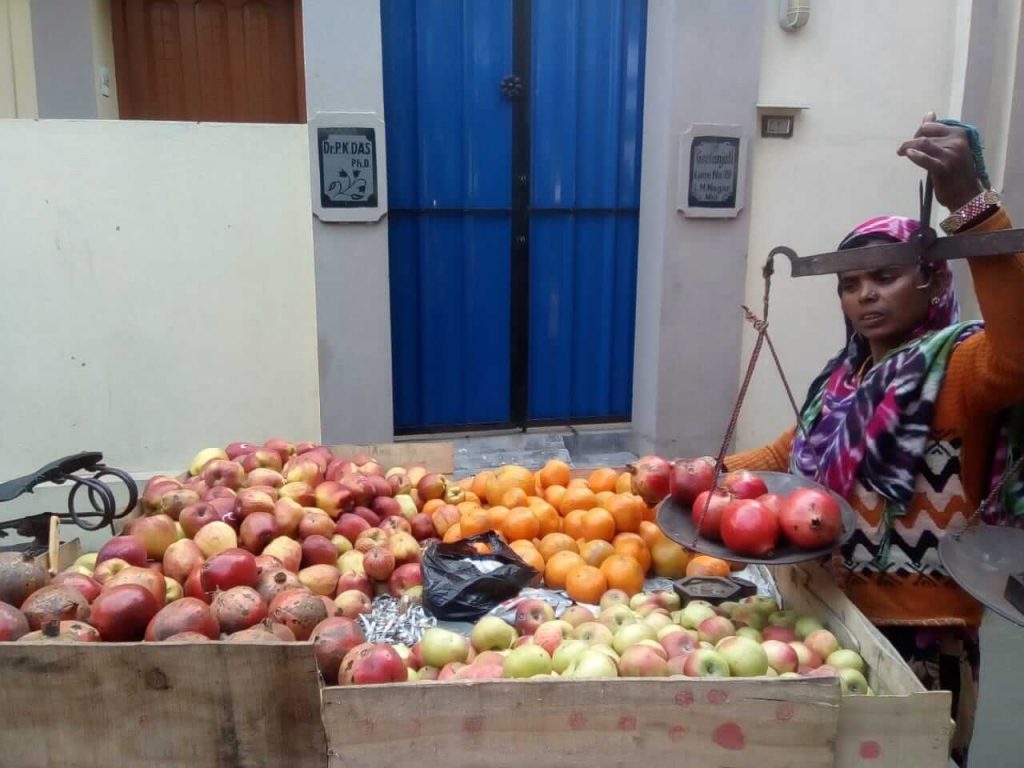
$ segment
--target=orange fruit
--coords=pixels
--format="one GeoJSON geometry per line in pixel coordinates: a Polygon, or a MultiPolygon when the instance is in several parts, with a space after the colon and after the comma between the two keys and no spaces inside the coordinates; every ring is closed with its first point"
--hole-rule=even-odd
{"type": "Polygon", "coordinates": [[[575,540],[566,534],[557,532],[553,532],[544,536],[537,547],[538,550],[545,560],[549,560],[555,554],[560,551],[570,551],[578,554],[579,550],[575,540]]]}
{"type": "Polygon", "coordinates": [[[597,507],[587,511],[582,518],[582,529],[583,537],[588,540],[600,539],[610,541],[615,537],[616,528],[615,519],[608,510],[597,507]]]}
{"type": "Polygon", "coordinates": [[[476,542],[471,545],[476,552],[480,554],[493,554],[493,550],[489,544],[482,542],[476,542]]]}
{"type": "Polygon", "coordinates": [[[422,510],[421,510],[423,514],[431,515],[440,507],[447,503],[442,499],[431,499],[424,503],[422,510]]]}
{"type": "Polygon", "coordinates": [[[654,544],[667,538],[661,530],[655,523],[647,521],[641,521],[638,532],[649,549],[653,549],[654,544]]]}
{"type": "Polygon", "coordinates": [[[609,541],[598,540],[584,542],[579,548],[579,552],[588,565],[599,567],[605,559],[614,553],[614,548],[609,541]]]}
{"type": "Polygon", "coordinates": [[[511,509],[517,507],[525,506],[529,497],[524,490],[518,487],[514,487],[503,493],[500,504],[511,509]]]}
{"type": "Polygon", "coordinates": [[[600,569],[606,579],[608,589],[621,589],[631,596],[643,590],[645,571],[638,562],[630,556],[622,554],[612,554],[602,562],[600,569]]]}
{"type": "Polygon", "coordinates": [[[458,487],[465,491],[470,491],[472,487],[473,478],[471,477],[461,478],[457,483],[458,487]]]}
{"type": "Polygon", "coordinates": [[[545,560],[531,542],[524,540],[510,542],[509,545],[524,562],[538,571],[538,576],[530,583],[533,585],[539,585],[542,581],[545,568],[545,560]]]}
{"type": "Polygon", "coordinates": [[[525,468],[517,465],[504,465],[486,482],[485,494],[489,504],[501,504],[503,496],[512,488],[520,488],[527,496],[533,489],[533,474],[525,468]]]}
{"type": "Polygon", "coordinates": [[[618,474],[614,469],[605,467],[596,469],[591,474],[588,481],[589,487],[593,492],[598,493],[605,491],[610,492],[614,492],[618,474]]]}
{"type": "Polygon", "coordinates": [[[607,581],[605,576],[599,568],[584,564],[575,567],[569,572],[566,578],[565,589],[569,596],[575,601],[595,605],[599,604],[601,597],[607,588],[607,581]]]}
{"type": "Polygon", "coordinates": [[[531,509],[520,507],[509,511],[502,524],[501,530],[510,542],[520,539],[532,539],[537,537],[540,529],[540,521],[531,509]]]}
{"type": "Polygon", "coordinates": [[[706,555],[696,555],[689,562],[686,567],[686,576],[717,576],[726,577],[730,576],[730,570],[729,565],[726,561],[706,555]]]}
{"type": "Polygon", "coordinates": [[[548,534],[561,531],[562,525],[562,519],[555,508],[545,502],[541,502],[541,505],[531,505],[530,509],[534,512],[540,522],[540,527],[539,536],[543,537],[548,534]]]}
{"type": "Polygon", "coordinates": [[[596,497],[594,493],[584,485],[580,486],[570,486],[560,500],[558,507],[559,512],[564,516],[573,510],[582,509],[586,510],[593,509],[596,505],[596,497]]]}
{"type": "Polygon", "coordinates": [[[452,543],[463,538],[461,531],[460,523],[457,523],[449,527],[445,533],[442,539],[444,543],[452,543]]]}
{"type": "Polygon", "coordinates": [[[566,487],[569,488],[579,487],[580,488],[587,488],[589,491],[589,486],[586,478],[580,477],[573,477],[569,482],[566,487]]]}
{"type": "Polygon", "coordinates": [[[643,510],[643,520],[649,522],[656,522],[656,511],[654,507],[648,507],[645,503],[643,510]]]}
{"type": "Polygon", "coordinates": [[[547,586],[554,589],[564,589],[570,571],[577,566],[586,564],[578,553],[564,550],[554,554],[551,558],[546,560],[544,579],[547,586]]]}
{"type": "Polygon", "coordinates": [[[650,570],[651,562],[651,554],[644,540],[638,534],[626,532],[616,535],[612,541],[616,553],[627,555],[631,557],[641,565],[645,573],[650,570]]]}
{"type": "Polygon", "coordinates": [[[537,474],[540,487],[543,489],[556,485],[564,486],[569,482],[571,475],[571,470],[568,464],[559,460],[549,460],[537,474]]]}
{"type": "Polygon", "coordinates": [[[509,509],[501,505],[497,505],[486,509],[493,529],[500,531],[505,519],[509,513],[509,509]]]}
{"type": "Polygon", "coordinates": [[[582,509],[577,509],[568,513],[562,520],[562,531],[575,539],[583,539],[583,518],[588,510],[582,509]]]}
{"type": "Polygon", "coordinates": [[[615,486],[616,493],[632,493],[632,483],[633,475],[629,472],[623,472],[618,475],[615,486]]]}
{"type": "Polygon", "coordinates": [[[462,515],[459,524],[463,537],[467,537],[481,534],[493,529],[488,512],[480,508],[462,515]]]}
{"type": "Polygon", "coordinates": [[[465,491],[465,500],[476,504],[480,504],[480,497],[472,491],[465,491]]]}
{"type": "MultiPolygon", "coordinates": [[[[463,501],[456,505],[456,508],[459,510],[460,514],[465,514],[476,509],[480,509],[480,504],[468,501],[463,501]]],[[[428,505],[432,502],[427,502],[428,505]]],[[[425,507],[426,510],[426,504],[425,507]]]]}
{"type": "Polygon", "coordinates": [[[611,499],[615,497],[615,494],[611,491],[601,491],[595,493],[596,506],[607,509],[607,505],[611,499]]]}
{"type": "Polygon", "coordinates": [[[565,486],[559,485],[555,485],[545,488],[543,494],[543,498],[549,503],[558,508],[559,508],[560,503],[567,490],[565,486]]]}
{"type": "Polygon", "coordinates": [[[637,532],[641,529],[642,521],[642,512],[644,505],[640,498],[629,494],[613,494],[604,506],[612,515],[616,524],[616,531],[620,533],[625,532],[637,532]]]}
{"type": "Polygon", "coordinates": [[[485,498],[487,483],[495,476],[494,472],[489,470],[478,473],[472,480],[470,491],[480,498],[485,498]]]}
{"type": "Polygon", "coordinates": [[[651,556],[655,575],[666,578],[677,579],[685,576],[689,559],[687,552],[681,546],[670,540],[664,538],[654,542],[651,548],[651,556]]]}

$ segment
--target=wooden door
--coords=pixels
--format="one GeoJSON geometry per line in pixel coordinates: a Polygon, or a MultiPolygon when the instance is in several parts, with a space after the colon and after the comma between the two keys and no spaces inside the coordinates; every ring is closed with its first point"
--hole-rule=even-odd
{"type": "Polygon", "coordinates": [[[120,115],[124,119],[291,123],[306,122],[302,51],[301,0],[112,0],[112,20],[120,115]]]}

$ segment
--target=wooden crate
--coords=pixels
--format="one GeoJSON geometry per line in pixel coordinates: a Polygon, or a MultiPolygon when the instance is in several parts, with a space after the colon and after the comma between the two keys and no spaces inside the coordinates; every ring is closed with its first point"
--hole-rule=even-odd
{"type": "Polygon", "coordinates": [[[423,768],[473,768],[477,766],[545,768],[568,765],[716,768],[946,768],[951,727],[949,693],[926,692],[892,647],[836,587],[821,566],[778,568],[777,583],[786,605],[822,617],[846,646],[857,648],[871,667],[870,682],[880,695],[868,697],[842,697],[835,679],[759,680],[622,679],[597,681],[530,680],[326,688],[322,701],[332,767],[414,763],[423,768]]]}

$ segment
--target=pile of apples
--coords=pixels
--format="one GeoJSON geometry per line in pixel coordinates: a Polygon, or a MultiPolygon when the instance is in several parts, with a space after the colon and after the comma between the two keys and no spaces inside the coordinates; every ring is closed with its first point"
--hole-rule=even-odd
{"type": "Polygon", "coordinates": [[[661,677],[724,678],[728,677],[787,678],[835,676],[845,694],[873,694],[865,677],[866,665],[857,652],[840,648],[837,638],[816,619],[781,610],[771,597],[754,597],[716,607],[704,601],[692,601],[682,608],[678,596],[670,592],[638,593],[631,598],[620,590],[610,590],[603,596],[598,615],[583,605],[573,605],[557,620],[551,606],[539,599],[524,600],[518,607],[513,625],[494,615],[477,620],[469,637],[441,628],[430,628],[415,646],[362,646],[343,657],[338,677],[341,684],[416,681],[476,680],[557,676],[572,678],[661,677]]]}
{"type": "Polygon", "coordinates": [[[438,534],[431,520],[420,510],[428,499],[461,499],[462,490],[421,467],[385,469],[367,456],[353,462],[336,459],[326,447],[274,439],[260,446],[236,442],[223,449],[205,449],[195,456],[185,479],[157,475],[146,484],[140,502],[143,515],[130,521],[123,532],[51,579],[44,569],[14,554],[0,558],[0,640],[55,638],[74,641],[199,640],[307,640],[321,620],[337,617],[353,618],[370,611],[372,598],[381,594],[418,600],[423,592],[420,565],[421,547],[438,534]]]}

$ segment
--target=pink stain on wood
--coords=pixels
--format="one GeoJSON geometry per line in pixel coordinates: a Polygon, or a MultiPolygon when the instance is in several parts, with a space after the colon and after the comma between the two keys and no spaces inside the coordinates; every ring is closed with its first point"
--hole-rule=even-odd
{"type": "Polygon", "coordinates": [[[362,731],[366,734],[372,734],[375,729],[375,723],[372,719],[368,718],[363,718],[360,722],[361,727],[362,731]]]}
{"type": "Polygon", "coordinates": [[[775,717],[777,721],[784,722],[791,720],[795,714],[795,707],[790,703],[781,703],[776,709],[775,717]]]}
{"type": "Polygon", "coordinates": [[[574,731],[582,730],[586,724],[586,718],[580,711],[573,711],[570,715],[568,720],[570,729],[574,731]]]}
{"type": "Polygon", "coordinates": [[[467,733],[477,733],[483,730],[484,726],[484,718],[481,716],[464,717],[463,724],[463,731],[467,733]]]}
{"type": "Polygon", "coordinates": [[[729,697],[726,691],[719,689],[713,689],[708,692],[707,697],[708,703],[715,705],[725,704],[729,701],[729,697]]]}
{"type": "Polygon", "coordinates": [[[880,758],[882,753],[881,745],[876,741],[869,740],[861,742],[859,749],[859,754],[862,759],[869,760],[876,760],[880,758]]]}
{"type": "Polygon", "coordinates": [[[673,742],[679,742],[685,737],[686,729],[683,725],[673,725],[668,730],[669,739],[673,742]]]}
{"type": "Polygon", "coordinates": [[[619,721],[618,725],[618,729],[622,731],[635,731],[637,728],[637,719],[632,716],[622,716],[619,721]]]}
{"type": "Polygon", "coordinates": [[[406,738],[415,738],[421,735],[422,727],[421,722],[418,718],[414,718],[408,723],[408,727],[406,729],[406,738]]]}
{"type": "Polygon", "coordinates": [[[692,691],[688,690],[684,690],[677,692],[674,698],[677,705],[685,708],[691,706],[694,701],[694,697],[692,691]]]}
{"type": "Polygon", "coordinates": [[[716,728],[713,734],[713,740],[717,745],[726,750],[735,751],[743,750],[745,747],[745,735],[742,729],[737,723],[731,721],[722,724],[716,728]]]}

